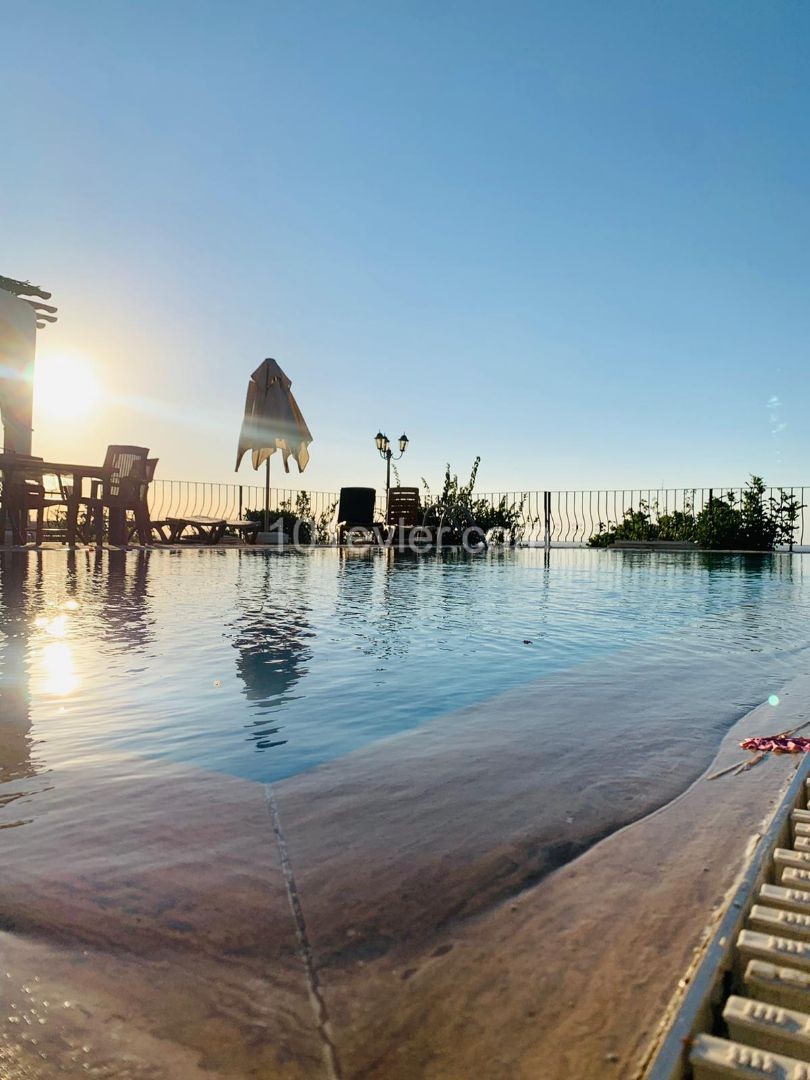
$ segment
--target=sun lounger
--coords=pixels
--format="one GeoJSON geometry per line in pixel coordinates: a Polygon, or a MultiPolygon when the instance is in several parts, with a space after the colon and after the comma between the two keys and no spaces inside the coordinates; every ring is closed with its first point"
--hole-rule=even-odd
{"type": "Polygon", "coordinates": [[[168,517],[161,521],[152,522],[153,527],[164,542],[173,544],[178,543],[202,543],[208,545],[215,545],[220,541],[225,533],[228,523],[226,519],[206,516],[191,516],[187,517],[168,517]],[[191,530],[188,535],[185,530],[191,530]]]}
{"type": "Polygon", "coordinates": [[[226,522],[227,532],[237,536],[246,543],[255,544],[261,526],[259,522],[247,519],[239,519],[226,522]]]}
{"type": "Polygon", "coordinates": [[[353,535],[362,532],[372,541],[375,527],[375,512],[376,492],[373,488],[345,487],[340,490],[339,505],[337,515],[338,543],[342,544],[346,542],[347,535],[353,535]]]}

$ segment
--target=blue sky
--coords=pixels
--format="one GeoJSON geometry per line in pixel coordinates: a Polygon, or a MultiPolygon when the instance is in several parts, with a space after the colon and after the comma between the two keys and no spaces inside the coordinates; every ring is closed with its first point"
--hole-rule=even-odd
{"type": "Polygon", "coordinates": [[[1,49],[7,104],[2,125],[2,272],[51,287],[61,320],[40,334],[40,353],[78,357],[93,368],[105,391],[93,411],[79,420],[36,414],[35,449],[65,459],[99,460],[108,441],[149,444],[165,477],[230,480],[247,376],[269,354],[285,367],[315,438],[309,470],[292,484],[327,490],[345,483],[384,483],[372,439],[378,427],[412,439],[400,469],[403,484],[438,478],[448,460],[463,473],[479,452],[481,489],[717,484],[739,482],[753,470],[778,483],[810,483],[808,344],[810,104],[810,7],[795,2],[561,3],[79,3],[6,5],[1,49]]]}

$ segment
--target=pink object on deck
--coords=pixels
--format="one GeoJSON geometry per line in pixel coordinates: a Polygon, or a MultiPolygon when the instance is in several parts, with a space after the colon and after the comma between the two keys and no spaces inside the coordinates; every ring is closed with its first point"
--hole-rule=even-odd
{"type": "Polygon", "coordinates": [[[753,737],[743,740],[739,745],[744,749],[757,752],[800,753],[810,751],[810,738],[796,737],[785,735],[775,735],[777,736],[753,737]]]}

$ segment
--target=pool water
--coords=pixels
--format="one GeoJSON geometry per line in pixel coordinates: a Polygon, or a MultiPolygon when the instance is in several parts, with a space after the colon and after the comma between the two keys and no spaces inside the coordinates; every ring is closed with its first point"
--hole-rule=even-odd
{"type": "Polygon", "coordinates": [[[89,1074],[104,1080],[366,1077],[370,1080],[538,1075],[597,1075],[603,1064],[614,1012],[627,1029],[680,972],[680,956],[732,879],[749,837],[795,762],[777,756],[736,777],[738,732],[765,734],[808,721],[806,672],[810,646],[806,558],[560,550],[407,556],[359,550],[298,553],[231,550],[1,552],[0,557],[0,832],[2,843],[0,1075],[38,1080],[89,1074]],[[722,742],[724,780],[695,786],[682,803],[651,819],[707,769],[722,742]],[[573,1043],[598,1064],[592,1069],[568,1068],[573,1043]],[[725,740],[734,720],[760,706],[725,740]]]}
{"type": "MultiPolygon", "coordinates": [[[[303,553],[245,551],[7,552],[0,555],[0,748],[4,779],[28,775],[67,760],[87,762],[123,750],[256,780],[273,781],[312,769],[368,745],[526,686],[539,691],[557,675],[588,670],[590,696],[582,708],[598,709],[599,672],[615,690],[642,660],[691,672],[693,701],[703,681],[713,709],[698,721],[715,744],[733,718],[766,698],[805,665],[810,639],[810,580],[803,557],[553,550],[547,563],[542,550],[530,549],[475,555],[412,556],[326,549],[303,553]]],[[[638,717],[644,738],[678,739],[659,709],[638,717]]],[[[537,736],[554,737],[553,720],[538,713],[537,736]]]]}

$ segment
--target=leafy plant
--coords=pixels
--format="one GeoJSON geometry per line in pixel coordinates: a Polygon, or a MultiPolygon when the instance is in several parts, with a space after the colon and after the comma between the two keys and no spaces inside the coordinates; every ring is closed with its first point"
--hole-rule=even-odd
{"type": "MultiPolygon", "coordinates": [[[[313,512],[311,497],[307,491],[302,490],[297,493],[294,504],[291,499],[282,500],[277,509],[270,509],[268,517],[268,526],[270,530],[284,532],[303,546],[328,543],[332,540],[332,525],[337,505],[334,501],[317,516],[313,512]]],[[[248,520],[264,522],[264,509],[246,510],[245,516],[248,520]]]]}
{"type": "Polygon", "coordinates": [[[491,544],[506,544],[513,546],[519,541],[526,526],[532,523],[524,516],[525,496],[517,503],[509,503],[504,495],[496,505],[482,497],[475,497],[474,490],[481,456],[474,461],[467,484],[460,483],[458,475],[452,473],[447,464],[441,493],[435,499],[426,480],[422,479],[425,509],[423,523],[437,538],[441,529],[441,542],[453,545],[479,540],[491,544]]]}
{"type": "MultiPolygon", "coordinates": [[[[658,534],[659,539],[669,541],[689,541],[692,537],[694,526],[694,516],[692,503],[687,502],[686,509],[682,511],[675,510],[671,513],[660,514],[657,518],[658,534]]],[[[655,508],[657,514],[657,504],[655,508]]]]}
{"type": "Polygon", "coordinates": [[[605,547],[613,545],[618,540],[652,540],[660,538],[660,531],[658,523],[654,521],[650,513],[650,508],[645,500],[641,500],[638,510],[631,508],[625,511],[621,522],[612,527],[599,521],[598,532],[590,538],[589,545],[595,547],[605,547]]]}

